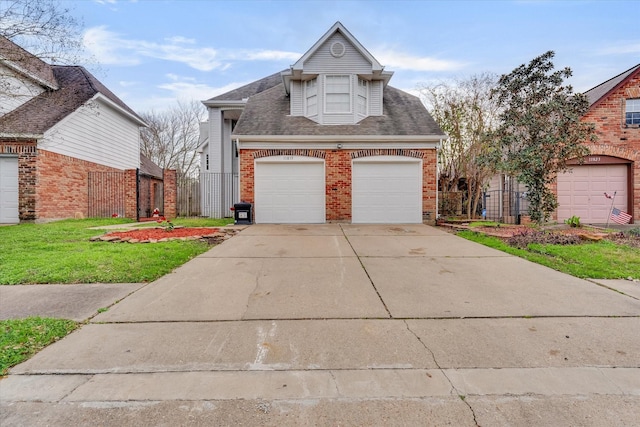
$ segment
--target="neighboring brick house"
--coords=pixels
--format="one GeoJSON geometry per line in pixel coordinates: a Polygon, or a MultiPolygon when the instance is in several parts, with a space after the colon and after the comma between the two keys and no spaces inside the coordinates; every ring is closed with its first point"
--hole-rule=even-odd
{"type": "MultiPolygon", "coordinates": [[[[139,128],[146,125],[143,120],[83,67],[52,65],[47,64],[5,38],[0,37],[0,223],[13,223],[29,220],[45,220],[88,216],[88,172],[116,172],[133,171],[133,196],[135,197],[135,172],[140,165],[139,128]]],[[[134,198],[124,215],[136,218],[134,198]]]]}
{"type": "Polygon", "coordinates": [[[341,221],[357,223],[417,223],[436,219],[436,176],[437,149],[445,136],[418,98],[388,85],[393,73],[387,70],[338,22],[290,68],[204,102],[208,109],[208,122],[201,127],[202,172],[220,175],[215,185],[203,187],[205,215],[226,216],[230,200],[253,203],[256,223],[323,223],[327,221],[341,221]],[[225,186],[235,173],[239,174],[239,184],[225,186]],[[234,193],[230,199],[224,193],[234,193]]]}
{"type": "Polygon", "coordinates": [[[590,102],[590,109],[581,120],[596,124],[597,141],[589,144],[590,154],[580,163],[574,160],[571,171],[558,175],[557,186],[558,205],[557,220],[562,221],[574,215],[579,217],[583,223],[606,223],[611,209],[612,201],[603,194],[616,195],[614,203],[615,207],[633,216],[635,223],[640,219],[640,63],[628,70],[585,92],[590,102]]]}

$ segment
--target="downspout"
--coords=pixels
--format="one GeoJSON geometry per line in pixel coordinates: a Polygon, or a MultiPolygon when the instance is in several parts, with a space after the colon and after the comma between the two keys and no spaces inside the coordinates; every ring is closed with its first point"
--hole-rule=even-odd
{"type": "Polygon", "coordinates": [[[439,190],[439,178],[438,180],[439,174],[439,153],[442,143],[442,138],[440,138],[439,142],[436,146],[436,166],[435,187],[436,193],[435,197],[436,205],[435,212],[435,216],[434,220],[436,224],[439,217],[439,196],[438,198],[439,190]]]}
{"type": "MultiPolygon", "coordinates": [[[[241,197],[241,169],[242,171],[241,165],[241,161],[240,144],[240,140],[237,136],[235,139],[235,147],[234,147],[238,152],[238,185],[237,194],[238,195],[234,194],[234,199],[238,198],[237,199],[238,203],[242,201],[241,197]]],[[[254,197],[254,203],[255,201],[255,195],[254,197]]],[[[232,180],[233,178],[233,173],[232,175],[232,180]]]]}

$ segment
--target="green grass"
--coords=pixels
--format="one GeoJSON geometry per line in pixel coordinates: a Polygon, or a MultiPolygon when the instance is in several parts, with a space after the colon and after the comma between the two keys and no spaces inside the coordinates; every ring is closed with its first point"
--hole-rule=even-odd
{"type": "Polygon", "coordinates": [[[46,346],[56,341],[65,336],[76,328],[77,324],[71,320],[31,317],[31,318],[12,320],[6,320],[0,321],[0,376],[5,376],[9,368],[22,362],[46,346]]]}
{"type": "MultiPolygon", "coordinates": [[[[100,242],[89,242],[91,237],[105,233],[105,230],[90,230],[89,227],[126,223],[131,221],[116,218],[110,219],[67,220],[41,224],[22,224],[14,226],[0,227],[0,285],[62,283],[120,283],[152,281],[166,274],[187,261],[209,249],[206,243],[198,241],[174,241],[150,244],[132,244],[100,242]]],[[[189,226],[220,226],[232,221],[229,220],[192,219],[178,219],[175,224],[189,226]]]]}
{"type": "Polygon", "coordinates": [[[465,238],[502,251],[580,278],[609,279],[631,278],[640,279],[640,251],[631,247],[604,240],[597,242],[569,245],[530,244],[527,249],[520,249],[510,246],[500,239],[471,231],[462,231],[457,234],[465,238]]]}

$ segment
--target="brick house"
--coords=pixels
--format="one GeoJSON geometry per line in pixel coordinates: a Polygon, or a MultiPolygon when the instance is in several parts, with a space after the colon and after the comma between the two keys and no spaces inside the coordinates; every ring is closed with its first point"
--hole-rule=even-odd
{"type": "Polygon", "coordinates": [[[205,187],[203,205],[208,216],[226,216],[231,200],[253,203],[255,223],[323,223],[329,221],[341,221],[357,223],[417,223],[436,219],[436,176],[437,149],[445,136],[418,98],[388,85],[393,73],[384,68],[338,21],[291,68],[203,102],[208,109],[208,122],[201,126],[202,172],[220,175],[219,184],[205,187]],[[224,180],[233,180],[236,173],[240,177],[236,185],[223,185],[224,180]],[[224,197],[225,192],[234,192],[231,197],[224,197]]]}
{"type": "Polygon", "coordinates": [[[633,222],[640,220],[640,64],[633,67],[585,92],[590,102],[590,108],[581,120],[596,124],[597,142],[587,144],[591,153],[581,162],[573,161],[571,171],[559,175],[557,181],[557,194],[559,206],[557,212],[557,221],[562,221],[574,215],[579,217],[583,223],[606,223],[613,200],[604,197],[604,193],[615,194],[614,206],[622,211],[629,213],[634,218],[633,222]]]}
{"type": "Polygon", "coordinates": [[[22,221],[83,217],[88,215],[88,173],[93,172],[127,172],[127,206],[122,215],[136,218],[136,172],[140,166],[139,129],[146,124],[140,117],[84,68],[79,66],[49,65],[24,50],[6,38],[0,37],[0,223],[15,223],[22,221]]]}

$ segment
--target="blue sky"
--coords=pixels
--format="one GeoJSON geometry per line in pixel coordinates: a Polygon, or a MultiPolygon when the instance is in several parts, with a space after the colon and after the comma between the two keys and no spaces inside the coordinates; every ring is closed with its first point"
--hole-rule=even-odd
{"type": "Polygon", "coordinates": [[[419,84],[483,72],[505,73],[549,50],[555,50],[555,68],[571,67],[575,75],[570,81],[576,91],[584,91],[640,63],[640,31],[637,1],[306,1],[296,1],[76,0],[63,2],[84,25],[83,40],[87,52],[97,61],[84,64],[106,85],[136,111],[163,110],[182,100],[204,100],[286,68],[304,54],[336,21],[340,21],[386,69],[395,72],[390,85],[413,93],[419,84]]]}

